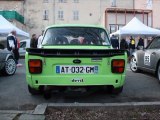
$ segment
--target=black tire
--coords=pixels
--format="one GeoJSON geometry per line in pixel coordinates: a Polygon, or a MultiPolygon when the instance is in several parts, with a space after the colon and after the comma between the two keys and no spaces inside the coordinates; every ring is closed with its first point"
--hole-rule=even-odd
{"type": "Polygon", "coordinates": [[[51,91],[44,91],[44,97],[46,100],[50,99],[52,95],[51,96],[51,91]]]}
{"type": "Polygon", "coordinates": [[[116,95],[120,94],[123,90],[123,86],[119,87],[120,88],[115,88],[112,86],[107,86],[104,90],[104,92],[109,94],[112,95],[116,95]]]}
{"type": "Polygon", "coordinates": [[[37,95],[40,94],[40,91],[33,88],[31,88],[28,84],[28,89],[29,93],[33,95],[37,95]]]}
{"type": "Polygon", "coordinates": [[[4,67],[1,71],[3,75],[10,75],[8,76],[13,75],[14,75],[16,71],[16,67],[17,69],[15,59],[11,56],[10,56],[5,63],[5,66],[4,67]]]}
{"type": "Polygon", "coordinates": [[[159,63],[157,68],[157,72],[156,72],[159,83],[160,83],[160,63],[159,63]]]}
{"type": "Polygon", "coordinates": [[[123,90],[123,86],[118,88],[113,88],[112,93],[112,94],[116,95],[120,94],[123,90]]]}
{"type": "Polygon", "coordinates": [[[133,56],[132,55],[130,62],[130,67],[131,71],[136,73],[139,72],[140,72],[140,71],[137,66],[137,59],[133,56]]]}

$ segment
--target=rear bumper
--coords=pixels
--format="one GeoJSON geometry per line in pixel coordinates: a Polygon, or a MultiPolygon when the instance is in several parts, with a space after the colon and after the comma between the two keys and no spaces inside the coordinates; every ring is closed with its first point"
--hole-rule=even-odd
{"type": "Polygon", "coordinates": [[[123,85],[125,81],[125,75],[115,75],[109,76],[103,75],[93,76],[95,75],[85,76],[87,75],[76,76],[72,77],[74,76],[54,76],[56,77],[50,76],[34,76],[28,75],[27,78],[27,83],[32,87],[37,89],[38,88],[40,87],[38,86],[46,86],[44,85],[49,86],[98,86],[111,85],[115,88],[117,88],[123,86],[123,85]]]}

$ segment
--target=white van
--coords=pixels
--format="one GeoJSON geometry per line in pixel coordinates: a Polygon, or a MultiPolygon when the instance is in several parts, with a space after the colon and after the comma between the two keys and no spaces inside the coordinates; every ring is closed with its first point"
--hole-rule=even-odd
{"type": "Polygon", "coordinates": [[[24,39],[26,40],[22,40],[20,41],[20,45],[19,52],[20,56],[25,56],[26,50],[26,48],[30,48],[30,39],[24,39]]]}

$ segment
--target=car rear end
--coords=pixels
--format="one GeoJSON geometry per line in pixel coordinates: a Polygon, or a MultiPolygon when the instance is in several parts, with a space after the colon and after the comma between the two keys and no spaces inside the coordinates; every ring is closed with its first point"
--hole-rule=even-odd
{"type": "Polygon", "coordinates": [[[27,52],[25,62],[26,62],[27,82],[30,87],[35,89],[46,88],[76,87],[103,86],[111,86],[116,89],[116,88],[120,88],[124,85],[125,77],[125,73],[126,61],[127,55],[125,51],[121,50],[114,50],[112,49],[110,44],[108,45],[91,45],[93,46],[87,45],[61,45],[45,46],[44,44],[43,48],[35,49],[27,49],[27,52]]]}

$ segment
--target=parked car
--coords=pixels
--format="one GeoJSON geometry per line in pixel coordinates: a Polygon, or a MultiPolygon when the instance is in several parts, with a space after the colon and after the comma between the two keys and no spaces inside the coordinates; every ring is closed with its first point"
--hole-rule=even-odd
{"type": "Polygon", "coordinates": [[[154,73],[157,77],[160,82],[160,36],[158,36],[154,38],[153,39],[147,47],[141,50],[138,50],[132,54],[132,57],[130,63],[130,69],[134,72],[145,71],[152,73],[154,73]]]}
{"type": "Polygon", "coordinates": [[[105,28],[99,26],[89,25],[54,25],[47,28],[44,35],[42,42],[42,48],[28,48],[25,56],[26,72],[26,77],[28,85],[28,89],[31,94],[35,94],[39,91],[44,91],[44,95],[48,96],[47,95],[47,91],[49,94],[52,89],[56,90],[77,92],[77,93],[89,90],[95,87],[102,87],[106,88],[109,87],[112,92],[118,94],[122,92],[126,74],[126,70],[125,69],[127,61],[127,53],[123,50],[116,50],[112,48],[108,35],[105,28]]]}
{"type": "Polygon", "coordinates": [[[22,40],[20,41],[20,45],[19,52],[20,56],[25,56],[26,50],[26,48],[30,48],[30,39],[24,39],[26,40],[22,40]]]}
{"type": "Polygon", "coordinates": [[[14,57],[15,56],[11,53],[13,52],[11,52],[6,49],[5,49],[4,45],[0,44],[0,73],[2,74],[9,75],[13,75],[16,71],[16,65],[14,57]]]}

